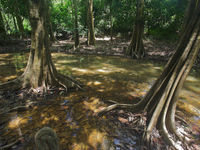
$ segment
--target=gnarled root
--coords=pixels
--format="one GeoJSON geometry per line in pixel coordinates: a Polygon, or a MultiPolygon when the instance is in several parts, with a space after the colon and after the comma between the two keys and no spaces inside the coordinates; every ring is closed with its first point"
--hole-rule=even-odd
{"type": "MultiPolygon", "coordinates": [[[[69,87],[70,88],[77,87],[79,89],[83,90],[83,85],[79,83],[79,82],[75,80],[70,77],[62,75],[58,73],[55,73],[55,75],[53,74],[51,74],[51,82],[48,78],[44,80],[42,85],[39,87],[40,89],[39,91],[41,91],[45,94],[48,89],[48,87],[54,87],[52,86],[59,87],[63,87],[67,92],[69,87]]],[[[18,78],[7,82],[2,84],[0,84],[0,91],[13,91],[28,88],[33,89],[34,92],[39,90],[34,90],[36,88],[33,88],[31,81],[31,79],[24,74],[22,76],[18,77],[18,78]]]]}
{"type": "Polygon", "coordinates": [[[110,101],[108,102],[115,103],[102,109],[94,115],[101,116],[106,113],[108,113],[108,112],[113,110],[116,109],[123,109],[130,110],[132,112],[136,112],[140,111],[140,105],[136,104],[121,104],[115,101],[111,101],[109,100],[110,101]]]}

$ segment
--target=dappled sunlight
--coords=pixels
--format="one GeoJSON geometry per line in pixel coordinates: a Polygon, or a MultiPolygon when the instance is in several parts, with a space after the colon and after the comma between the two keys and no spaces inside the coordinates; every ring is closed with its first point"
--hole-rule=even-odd
{"type": "MultiPolygon", "coordinates": [[[[58,121],[60,119],[58,117],[54,115],[55,116],[45,117],[43,118],[42,123],[43,124],[45,125],[46,124],[50,122],[51,121],[58,121]]],[[[41,117],[43,115],[42,113],[41,117]]]]}
{"type": "MultiPolygon", "coordinates": [[[[105,36],[101,38],[99,37],[94,38],[98,41],[109,41],[110,39],[110,37],[107,37],[105,36]]],[[[113,39],[114,39],[114,38],[113,37],[113,39]]]]}
{"type": "Polygon", "coordinates": [[[11,121],[9,123],[8,127],[12,129],[15,129],[19,127],[20,125],[25,124],[28,122],[28,119],[22,118],[16,115],[17,116],[11,117],[11,121]]]}
{"type": "MultiPolygon", "coordinates": [[[[25,136],[29,136],[29,138],[33,138],[36,132],[43,127],[48,126],[55,130],[60,140],[61,149],[70,149],[74,150],[91,149],[101,149],[105,140],[107,139],[106,134],[99,128],[103,129],[107,127],[99,124],[98,118],[94,116],[95,114],[107,106],[106,102],[109,100],[113,100],[122,103],[134,103],[139,101],[147,92],[161,73],[163,69],[163,64],[145,60],[140,61],[132,60],[126,58],[114,57],[107,57],[79,55],[70,55],[62,53],[52,53],[53,60],[58,71],[65,74],[69,74],[80,81],[85,85],[85,91],[79,91],[71,92],[66,96],[61,96],[43,101],[43,99],[38,100],[39,105],[36,105],[27,111],[18,113],[13,116],[9,122],[9,124],[4,127],[2,137],[6,138],[8,142],[13,142],[13,136],[17,136],[19,135],[18,131],[12,132],[20,127],[20,132],[25,136]],[[78,101],[78,103],[73,104],[74,101],[78,101]]],[[[183,90],[181,90],[178,107],[193,116],[189,117],[191,122],[200,123],[200,111],[199,113],[200,107],[200,79],[197,75],[190,74],[185,82],[183,90]]],[[[16,78],[23,69],[19,61],[13,61],[21,59],[21,55],[11,56],[13,55],[3,55],[2,57],[9,57],[10,62],[8,63],[6,59],[0,62],[6,65],[0,65],[1,70],[0,75],[1,79],[0,80],[2,82],[16,78]],[[13,67],[8,68],[9,65],[13,67]]],[[[30,149],[34,147],[34,143],[30,142],[30,149]]]]}
{"type": "MultiPolygon", "coordinates": [[[[94,130],[92,130],[88,138],[88,142],[93,148],[97,148],[99,146],[97,145],[103,143],[104,137],[105,137],[105,133],[103,133],[99,131],[98,132],[95,128],[94,130]]],[[[100,146],[99,149],[101,149],[100,146]]]]}
{"type": "Polygon", "coordinates": [[[72,68],[72,71],[75,71],[83,73],[92,73],[94,72],[88,69],[84,69],[76,68],[72,68]]]}
{"type": "Polygon", "coordinates": [[[86,109],[91,111],[95,113],[99,111],[99,107],[101,107],[103,105],[99,98],[93,97],[92,97],[87,101],[85,101],[83,102],[84,106],[86,109]]]}

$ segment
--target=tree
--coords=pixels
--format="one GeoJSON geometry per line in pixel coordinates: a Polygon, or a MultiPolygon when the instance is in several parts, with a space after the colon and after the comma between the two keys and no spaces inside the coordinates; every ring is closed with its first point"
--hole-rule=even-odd
{"type": "Polygon", "coordinates": [[[23,21],[20,11],[19,5],[17,0],[14,0],[11,4],[11,6],[8,6],[14,9],[14,14],[16,18],[18,27],[20,34],[20,38],[23,39],[24,37],[24,30],[23,21]]]}
{"type": "Polygon", "coordinates": [[[27,65],[24,72],[20,77],[16,79],[0,85],[0,90],[15,90],[21,88],[35,88],[33,89],[40,87],[41,91],[45,91],[52,86],[60,86],[65,88],[66,90],[74,85],[80,87],[80,85],[70,77],[67,77],[58,73],[53,63],[51,58],[51,54],[49,48],[49,42],[48,23],[46,15],[47,17],[48,11],[47,13],[48,7],[48,0],[29,0],[30,22],[32,30],[31,37],[31,48],[29,57],[27,65]]]}
{"type": "Polygon", "coordinates": [[[129,55],[133,58],[135,58],[139,59],[143,57],[144,57],[145,52],[144,50],[143,41],[144,25],[144,0],[137,0],[137,7],[136,18],[134,27],[132,36],[130,44],[128,48],[127,53],[129,55]]]}
{"type": "Polygon", "coordinates": [[[147,126],[145,131],[144,136],[145,141],[149,142],[150,136],[152,132],[153,128],[158,128],[160,133],[169,145],[173,145],[177,150],[178,148],[173,135],[180,140],[184,139],[180,133],[176,131],[175,122],[175,117],[176,105],[178,98],[180,89],[181,89],[186,78],[190,70],[191,69],[200,49],[200,1],[196,0],[190,0],[189,8],[188,9],[185,24],[182,35],[176,48],[176,51],[165,67],[164,71],[154,84],[146,95],[139,103],[135,104],[121,104],[117,103],[108,107],[104,109],[99,113],[103,113],[110,110],[116,108],[129,108],[134,112],[143,111],[147,112],[147,126]]]}
{"type": "Polygon", "coordinates": [[[95,41],[94,26],[93,11],[93,0],[88,0],[88,9],[87,7],[88,10],[87,15],[87,19],[88,33],[88,40],[87,38],[88,45],[95,45],[95,41]]]}
{"type": "Polygon", "coordinates": [[[112,5],[113,1],[111,0],[110,1],[110,6],[109,4],[110,12],[110,35],[111,39],[110,37],[112,43],[113,41],[113,10],[112,5]]]}
{"type": "Polygon", "coordinates": [[[17,21],[18,28],[20,32],[21,37],[19,38],[23,39],[24,37],[24,29],[22,17],[20,16],[18,12],[15,13],[15,14],[17,21]]]}
{"type": "Polygon", "coordinates": [[[50,10],[49,8],[51,3],[52,2],[48,1],[48,7],[46,8],[48,8],[47,12],[47,16],[48,26],[49,34],[51,42],[55,42],[56,41],[56,37],[54,35],[51,21],[50,15],[50,13],[51,15],[50,10]]]}
{"type": "Polygon", "coordinates": [[[79,36],[78,21],[78,15],[77,4],[77,0],[73,0],[73,5],[74,9],[73,7],[74,11],[74,34],[75,48],[79,46],[79,36]]]}
{"type": "Polygon", "coordinates": [[[2,14],[0,9],[0,36],[3,37],[6,35],[6,32],[3,19],[2,14]]]}

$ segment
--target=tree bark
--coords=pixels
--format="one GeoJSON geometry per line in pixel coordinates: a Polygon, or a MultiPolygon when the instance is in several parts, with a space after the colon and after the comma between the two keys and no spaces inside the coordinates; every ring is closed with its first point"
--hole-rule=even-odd
{"type": "Polygon", "coordinates": [[[95,40],[94,25],[93,10],[93,0],[88,0],[88,6],[87,19],[88,33],[88,37],[87,41],[88,39],[88,44],[91,45],[95,45],[95,40]]]}
{"type": "Polygon", "coordinates": [[[3,19],[1,11],[0,12],[0,37],[4,39],[6,35],[6,32],[3,19]]]}
{"type": "Polygon", "coordinates": [[[79,29],[78,24],[78,15],[77,4],[77,0],[73,0],[73,5],[74,9],[73,7],[74,11],[74,37],[75,47],[76,49],[79,45],[79,31],[78,27],[79,29]]]}
{"type": "Polygon", "coordinates": [[[144,26],[144,0],[137,0],[137,7],[136,18],[134,27],[132,36],[130,44],[127,50],[127,54],[131,56],[132,58],[136,58],[139,59],[143,57],[144,57],[145,53],[143,43],[144,26]]]}

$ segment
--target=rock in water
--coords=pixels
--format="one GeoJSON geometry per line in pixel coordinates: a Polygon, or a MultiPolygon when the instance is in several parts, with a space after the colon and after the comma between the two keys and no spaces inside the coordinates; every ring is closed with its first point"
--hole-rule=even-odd
{"type": "Polygon", "coordinates": [[[59,150],[59,145],[58,138],[54,130],[48,127],[45,127],[41,129],[36,133],[35,138],[35,140],[36,146],[38,150],[59,150]]]}

